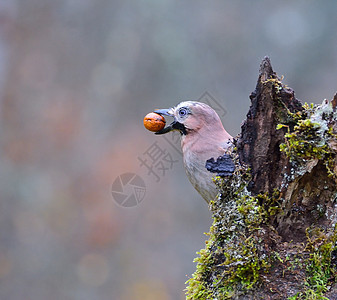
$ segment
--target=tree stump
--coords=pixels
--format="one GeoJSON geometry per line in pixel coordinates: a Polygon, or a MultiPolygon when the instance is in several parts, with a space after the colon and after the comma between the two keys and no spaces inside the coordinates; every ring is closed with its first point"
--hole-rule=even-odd
{"type": "Polygon", "coordinates": [[[337,234],[336,230],[337,214],[336,204],[337,196],[337,108],[337,93],[331,102],[324,100],[321,105],[313,105],[303,104],[296,98],[293,90],[283,84],[272,68],[269,58],[265,57],[261,64],[256,90],[250,95],[251,105],[240,134],[236,139],[235,146],[226,154],[231,156],[235,164],[235,172],[229,176],[217,176],[215,180],[220,192],[217,200],[210,203],[213,219],[205,249],[200,250],[197,260],[197,269],[188,283],[186,291],[187,299],[337,299],[337,288],[335,281],[337,266],[337,234]]]}

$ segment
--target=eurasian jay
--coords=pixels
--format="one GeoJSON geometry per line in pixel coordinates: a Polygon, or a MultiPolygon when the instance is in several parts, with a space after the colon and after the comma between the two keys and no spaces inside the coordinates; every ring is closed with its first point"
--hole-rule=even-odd
{"type": "MultiPolygon", "coordinates": [[[[194,101],[185,101],[172,108],[155,110],[154,112],[159,114],[174,117],[174,122],[155,134],[164,134],[174,130],[180,131],[181,135],[181,145],[183,153],[183,159],[185,170],[190,181],[194,187],[207,202],[214,200],[218,193],[216,186],[212,178],[215,175],[210,172],[217,172],[216,169],[206,168],[206,164],[214,164],[216,159],[224,155],[226,151],[232,144],[232,137],[224,128],[218,115],[211,107],[206,104],[194,101]]],[[[229,160],[229,169],[234,168],[233,162],[229,160]]]]}

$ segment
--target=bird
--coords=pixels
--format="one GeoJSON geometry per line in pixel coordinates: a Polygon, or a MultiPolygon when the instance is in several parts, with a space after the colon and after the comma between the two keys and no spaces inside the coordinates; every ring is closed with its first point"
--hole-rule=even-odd
{"type": "MultiPolygon", "coordinates": [[[[228,164],[228,160],[224,156],[226,152],[233,144],[233,137],[225,130],[220,118],[214,109],[207,104],[195,101],[183,101],[174,107],[167,109],[158,109],[153,111],[160,115],[173,117],[173,122],[161,130],[155,133],[158,135],[165,134],[173,130],[179,131],[181,135],[181,146],[183,154],[183,161],[185,170],[188,178],[193,186],[207,203],[216,198],[218,191],[213,180],[214,172],[217,172],[216,164],[216,160],[222,161],[225,160],[228,164]],[[215,170],[211,169],[215,164],[215,170]]],[[[229,164],[229,169],[233,170],[234,164],[230,159],[229,164]]]]}

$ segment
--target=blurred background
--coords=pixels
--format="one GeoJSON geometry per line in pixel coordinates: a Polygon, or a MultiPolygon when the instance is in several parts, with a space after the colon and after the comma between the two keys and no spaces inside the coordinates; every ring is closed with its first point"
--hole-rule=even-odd
{"type": "Polygon", "coordinates": [[[335,1],[242,1],[102,0],[0,0],[0,191],[0,299],[89,299],[184,299],[185,282],[194,273],[196,252],[203,248],[211,218],[207,205],[192,187],[185,176],[176,136],[160,137],[144,129],[142,122],[144,115],[156,108],[168,108],[183,100],[202,99],[217,107],[226,128],[233,136],[240,132],[240,126],[249,108],[249,94],[255,89],[260,61],[268,54],[275,70],[303,101],[319,103],[325,98],[331,99],[337,89],[337,7],[335,1]]]}

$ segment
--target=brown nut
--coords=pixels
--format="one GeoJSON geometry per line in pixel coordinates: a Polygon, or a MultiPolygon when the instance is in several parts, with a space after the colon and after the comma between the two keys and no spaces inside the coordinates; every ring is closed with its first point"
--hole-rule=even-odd
{"type": "Polygon", "coordinates": [[[164,117],[156,113],[152,112],[150,113],[149,113],[144,117],[144,121],[143,122],[146,129],[153,132],[157,132],[161,130],[165,127],[166,122],[164,117]]]}

